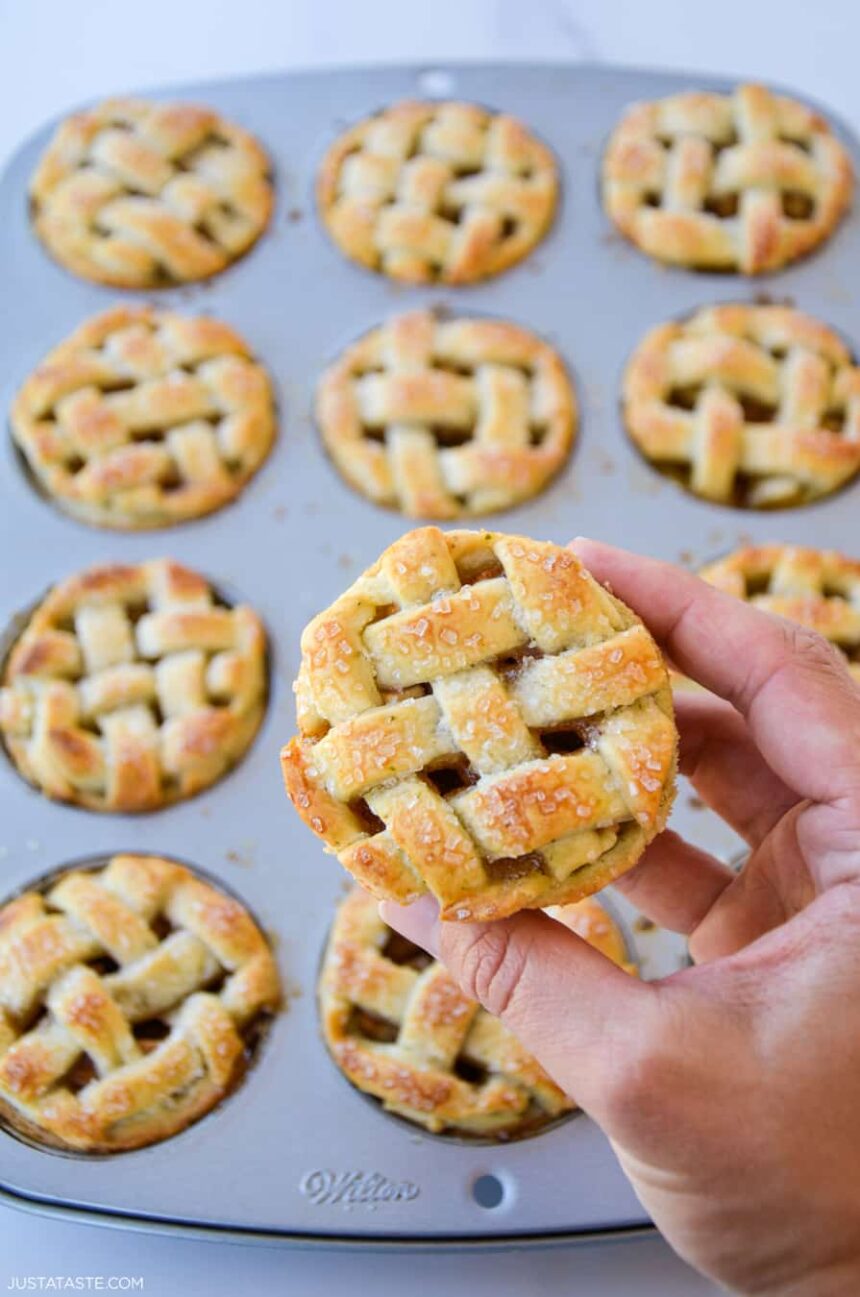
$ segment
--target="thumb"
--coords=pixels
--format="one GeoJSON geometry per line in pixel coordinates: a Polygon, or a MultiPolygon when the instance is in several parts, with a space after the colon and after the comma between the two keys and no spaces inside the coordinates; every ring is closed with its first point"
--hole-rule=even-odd
{"type": "Polygon", "coordinates": [[[380,906],[380,914],[386,924],[443,962],[465,994],[478,1001],[503,1022],[555,1080],[583,1108],[600,1122],[618,1054],[646,1015],[651,1018],[656,997],[652,988],[627,974],[561,923],[535,911],[524,911],[508,919],[480,924],[440,922],[437,902],[427,894],[408,907],[385,901],[380,906]]]}

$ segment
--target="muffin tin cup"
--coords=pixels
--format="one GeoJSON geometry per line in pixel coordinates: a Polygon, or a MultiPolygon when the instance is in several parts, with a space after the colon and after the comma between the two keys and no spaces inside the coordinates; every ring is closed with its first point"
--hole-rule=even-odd
{"type": "MultiPolygon", "coordinates": [[[[222,1104],[228,1102],[241,1087],[264,1051],[269,1032],[281,1009],[281,1003],[258,1011],[238,1028],[243,1044],[243,1054],[220,1098],[209,1108],[191,1119],[186,1129],[205,1119],[222,1104]]],[[[21,1112],[3,1112],[3,1102],[0,1098],[0,1131],[38,1150],[91,1160],[125,1156],[129,1150],[102,1148],[89,1152],[73,1149],[21,1112]]],[[[66,860],[42,876],[30,879],[13,894],[0,896],[0,908],[27,893],[35,893],[46,898],[51,890],[63,877],[72,873],[99,873],[109,865],[113,856],[142,854],[121,849],[99,856],[66,860]]],[[[199,882],[217,890],[221,896],[238,904],[258,929],[262,929],[257,916],[253,914],[240,894],[223,879],[207,873],[190,861],[171,857],[169,863],[183,867],[199,882]]],[[[163,1022],[166,1015],[152,1015],[163,1022]]],[[[168,1140],[176,1136],[166,1135],[163,1139],[168,1140]]],[[[209,986],[198,989],[212,990],[209,986]]]]}
{"type": "MultiPolygon", "coordinates": [[[[246,256],[210,282],[147,294],[124,293],[75,279],[51,261],[29,227],[25,187],[52,128],[22,146],[0,184],[0,257],[6,301],[1,398],[6,409],[29,370],[83,319],[123,300],[154,300],[173,309],[215,314],[239,330],[275,378],[281,431],[271,456],[234,504],[206,518],[157,532],[115,535],[74,522],[33,490],[7,437],[0,483],[0,620],[8,623],[58,579],[93,563],[173,556],[255,607],[269,632],[272,668],[268,709],[253,747],[231,774],[190,801],[147,815],[90,814],[47,800],[24,783],[8,760],[0,763],[5,828],[0,843],[0,896],[5,898],[70,860],[132,849],[186,859],[239,896],[274,940],[288,1001],[243,1083],[220,1108],[183,1133],[150,1148],[100,1159],[42,1150],[0,1131],[0,1192],[12,1203],[79,1219],[207,1236],[342,1244],[483,1246],[577,1238],[647,1228],[647,1220],[598,1127],[582,1115],[520,1142],[490,1145],[437,1138],[389,1116],[349,1086],[331,1062],[318,1030],[315,981],[334,910],[348,880],[296,817],[282,789],[277,752],[295,730],[292,684],[298,665],[300,632],[411,523],[356,496],[328,462],[311,417],[317,374],[347,343],[398,311],[427,306],[512,320],[537,332],[558,349],[577,386],[581,427],[569,461],[541,497],[486,521],[494,529],[563,542],[585,533],[690,565],[745,541],[777,540],[850,549],[860,484],[807,508],[767,514],[730,510],[691,498],[645,464],[623,432],[619,414],[621,371],[648,326],[716,300],[790,299],[860,343],[853,285],[860,260],[860,226],[852,215],[814,256],[775,275],[753,280],[664,269],[621,240],[601,211],[598,180],[601,151],[626,104],[698,86],[726,91],[729,80],[599,67],[467,64],[292,74],[178,87],[158,95],[208,103],[259,136],[276,168],[277,206],[270,229],[246,256]],[[423,96],[473,100],[520,116],[555,151],[561,171],[561,208],[547,237],[521,264],[494,279],[465,288],[405,288],[347,262],[330,243],[313,210],[313,177],[326,148],[345,126],[399,98],[423,96]]],[[[622,897],[612,898],[646,978],[674,971],[686,960],[684,940],[640,925],[622,897]]],[[[737,853],[737,839],[681,787],[673,826],[727,860],[737,853]]],[[[856,161],[858,145],[836,125],[856,161]]]]}

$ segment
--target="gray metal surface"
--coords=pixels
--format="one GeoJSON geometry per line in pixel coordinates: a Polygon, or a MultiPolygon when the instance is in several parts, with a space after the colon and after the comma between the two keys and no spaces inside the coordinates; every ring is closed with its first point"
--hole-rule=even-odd
{"type": "MultiPolygon", "coordinates": [[[[69,860],[125,848],[161,852],[194,862],[242,896],[274,936],[284,977],[293,994],[246,1082],[220,1109],[184,1134],[150,1149],[97,1160],[46,1152],[0,1132],[0,1190],[35,1207],[189,1228],[322,1241],[543,1238],[642,1227],[646,1219],[600,1132],[584,1116],[511,1146],[471,1145],[434,1138],[387,1117],[349,1086],[328,1060],[317,1030],[314,987],[320,952],[345,876],[298,821],[281,789],[277,750],[293,731],[292,691],[301,627],[407,527],[398,515],[378,510],[350,492],[324,458],[309,416],[313,383],[321,367],[348,341],[394,312],[422,303],[507,317],[543,333],[558,347],[576,379],[581,405],[580,435],[570,464],[540,500],[491,520],[490,526],[560,541],[582,532],[675,560],[697,562],[750,537],[852,547],[851,518],[860,484],[814,507],[767,516],[725,509],[692,499],[647,468],[624,438],[617,411],[620,370],[647,326],[716,299],[747,300],[764,291],[814,311],[855,339],[854,283],[860,260],[860,227],[853,216],[812,260],[762,281],[663,270],[613,235],[600,209],[597,178],[601,145],[626,103],[698,85],[725,87],[711,78],[585,67],[462,65],[427,73],[408,68],[289,75],[176,88],[176,95],[212,104],[259,135],[274,160],[279,202],[271,229],[247,258],[207,285],[161,292],[153,300],[180,309],[218,314],[242,331],[276,378],[282,427],[274,454],[235,506],[204,520],[145,536],[113,535],[72,522],[34,493],[6,440],[0,482],[0,619],[5,621],[61,576],[94,562],[170,555],[207,573],[219,586],[250,601],[266,619],[273,645],[272,695],[266,722],[252,751],[232,775],[194,800],[146,817],[99,816],[51,803],[30,789],[1,758],[0,896],[69,860]],[[474,100],[518,114],[556,150],[564,199],[552,233],[523,264],[492,282],[458,290],[404,289],[348,263],[331,246],[314,217],[311,185],[320,154],[342,126],[398,98],[426,93],[474,100]],[[501,1205],[490,1211],[473,1201],[472,1184],[481,1173],[496,1174],[506,1190],[501,1205]],[[335,1176],[364,1173],[350,1193],[335,1176]]],[[[2,406],[42,354],[85,318],[124,296],[72,278],[52,263],[28,229],[24,190],[47,130],[20,149],[0,186],[0,272],[4,292],[2,406]]],[[[673,970],[683,961],[683,943],[662,934],[636,931],[624,902],[616,901],[647,977],[673,970]]],[[[736,841],[682,789],[675,826],[728,859],[736,841]]]]}

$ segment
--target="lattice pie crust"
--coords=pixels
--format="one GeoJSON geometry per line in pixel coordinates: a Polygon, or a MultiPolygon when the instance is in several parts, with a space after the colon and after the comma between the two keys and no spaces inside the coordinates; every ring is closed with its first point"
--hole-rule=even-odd
{"type": "Polygon", "coordinates": [[[622,233],[645,252],[662,261],[696,269],[736,270],[751,275],[773,270],[804,255],[829,236],[852,199],[853,177],[849,155],[820,116],[796,101],[750,84],[739,86],[732,95],[690,92],[632,106],[612,134],[603,163],[604,202],[607,213],[622,233]]]}
{"type": "Polygon", "coordinates": [[[707,582],[728,593],[820,633],[836,645],[846,656],[852,674],[860,683],[860,562],[834,551],[779,544],[767,544],[742,548],[701,569],[700,576],[707,582]]]}
{"type": "Polygon", "coordinates": [[[14,403],[11,420],[13,435],[45,493],[81,521],[115,528],[138,529],[164,526],[211,512],[236,497],[267,456],[275,435],[274,401],[269,379],[240,336],[222,322],[206,317],[192,318],[147,307],[119,307],[87,321],[51,352],[24,384],[14,403]]]}
{"type": "Polygon", "coordinates": [[[397,317],[358,340],[323,374],[317,394],[317,420],[324,443],[338,469],[351,486],[375,502],[423,519],[472,516],[510,507],[538,493],[565,461],[575,432],[577,400],[558,354],[531,332],[505,321],[485,319],[442,319],[429,312],[416,312],[397,317]]]}
{"type": "Polygon", "coordinates": [[[268,224],[273,204],[268,157],[254,137],[208,108],[186,103],[163,103],[124,98],[107,100],[62,122],[41,159],[29,186],[35,229],[50,252],[67,269],[84,278],[123,287],[144,288],[204,279],[221,271],[248,250],[268,224]]]}
{"type": "Polygon", "coordinates": [[[347,257],[395,279],[416,283],[430,282],[465,283],[499,273],[527,255],[548,229],[556,208],[558,185],[556,166],[551,152],[516,119],[465,103],[402,102],[356,124],[334,143],[323,160],[316,188],[320,215],[334,242],[347,257]]]}
{"type": "Polygon", "coordinates": [[[153,856],[117,855],[98,871],[75,869],[61,875],[46,891],[30,890],[0,908],[0,1116],[15,1129],[46,1142],[89,1152],[109,1152],[142,1147],[178,1133],[218,1104],[240,1079],[265,1013],[275,1010],[279,999],[278,974],[266,941],[244,907],[176,862],[153,856]]]}
{"type": "Polygon", "coordinates": [[[594,581],[570,550],[517,537],[427,528],[404,535],[338,600],[309,624],[302,637],[302,662],[297,687],[300,734],[282,752],[286,788],[299,814],[357,880],[377,896],[407,902],[428,890],[438,898],[445,919],[478,920],[582,898],[632,866],[665,822],[673,795],[676,737],[665,665],[651,637],[631,611],[594,581]]]}
{"type": "Polygon", "coordinates": [[[644,455],[694,493],[714,502],[752,508],[798,506],[837,490],[860,470],[860,372],[839,336],[815,318],[787,307],[728,304],[699,310],[689,318],[657,326],[646,335],[631,358],[624,379],[624,418],[631,438],[644,455]]]}
{"type": "Polygon", "coordinates": [[[151,811],[190,796],[213,783],[241,759],[262,720],[266,687],[266,636],[258,615],[248,606],[223,607],[204,577],[173,562],[158,560],[137,565],[93,567],[56,585],[31,615],[5,663],[0,700],[0,728],[8,751],[23,775],[49,796],[100,811],[151,811]]]}

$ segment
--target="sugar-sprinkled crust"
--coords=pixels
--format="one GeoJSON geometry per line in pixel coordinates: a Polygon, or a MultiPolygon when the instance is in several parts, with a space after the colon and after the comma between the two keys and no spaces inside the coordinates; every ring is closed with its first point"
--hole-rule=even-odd
{"type": "Polygon", "coordinates": [[[661,261],[692,268],[734,270],[750,275],[773,270],[808,253],[830,235],[851,201],[854,177],[848,154],[820,116],[794,99],[772,93],[761,85],[745,84],[730,95],[690,92],[631,106],[613,132],[603,162],[604,209],[621,232],[644,251],[661,261]]]}
{"type": "Polygon", "coordinates": [[[404,535],[339,599],[305,628],[297,689],[299,734],[281,753],[286,787],[297,812],[359,882],[376,895],[406,902],[429,890],[439,900],[444,918],[464,921],[502,917],[519,909],[576,900],[595,891],[632,866],[665,822],[673,795],[677,740],[665,665],[645,627],[625,606],[595,582],[570,550],[516,536],[426,528],[404,535]]]}
{"type": "Polygon", "coordinates": [[[317,394],[317,421],[325,447],[349,484],[375,502],[417,518],[454,518],[506,509],[537,494],[560,468],[569,452],[576,426],[576,398],[558,353],[529,331],[506,321],[485,319],[441,319],[426,310],[398,316],[359,339],[322,375],[317,394]]]}
{"type": "Polygon", "coordinates": [[[673,474],[693,493],[716,502],[750,508],[773,508],[804,504],[839,489],[860,470],[860,371],[839,335],[812,316],[784,306],[727,304],[701,309],[688,318],[651,328],[632,356],[624,377],[624,416],[629,436],[648,459],[673,474]]]}
{"type": "Polygon", "coordinates": [[[254,361],[245,341],[224,323],[208,317],[188,317],[147,307],[120,306],[85,322],[51,352],[24,383],[12,407],[11,424],[14,437],[45,492],[70,514],[88,523],[123,529],[158,528],[211,512],[236,497],[267,456],[275,435],[274,400],[266,371],[254,361]]]}
{"type": "Polygon", "coordinates": [[[242,905],[176,862],[155,856],[115,855],[103,870],[68,870],[43,891],[29,890],[0,908],[0,1118],[37,1140],[88,1152],[110,1152],[143,1147],[180,1132],[219,1103],[237,1083],[263,1016],[277,1007],[280,993],[277,969],[264,937],[242,905]]]}
{"type": "Polygon", "coordinates": [[[220,606],[209,583],[200,575],[166,559],[129,566],[113,565],[92,568],[56,584],[31,615],[5,662],[0,693],[0,727],[7,750],[23,775],[50,797],[100,811],[149,811],[188,797],[215,782],[241,759],[257,730],[264,711],[266,686],[266,636],[260,619],[249,606],[220,606]]]}
{"type": "Polygon", "coordinates": [[[519,120],[465,102],[403,102],[394,105],[354,125],[334,142],[322,162],[317,184],[319,213],[334,242],[347,257],[392,278],[415,283],[431,282],[466,283],[499,273],[527,255],[548,229],[555,211],[559,184],[553,155],[519,120]]]}
{"type": "Polygon", "coordinates": [[[187,103],[165,103],[125,98],[107,100],[62,121],[29,183],[34,227],[50,253],[67,269],[87,279],[128,288],[146,288],[209,278],[243,255],[268,225],[273,205],[268,159],[258,140],[211,109],[187,103]]]}
{"type": "Polygon", "coordinates": [[[817,631],[836,645],[846,657],[852,674],[860,683],[860,562],[835,551],[773,543],[764,545],[744,547],[703,568],[698,574],[711,585],[760,608],[817,631]]]}
{"type": "MultiPolygon", "coordinates": [[[[462,993],[445,967],[392,933],[378,916],[377,901],[358,886],[338,905],[320,977],[319,1003],[324,1039],[336,1064],[356,1087],[382,1101],[385,1108],[434,1132],[453,1131],[462,1135],[508,1137],[534,1131],[575,1106],[500,1021],[462,993]]],[[[613,921],[594,900],[568,907],[566,921],[611,958],[628,967],[623,939],[613,921]]]]}

